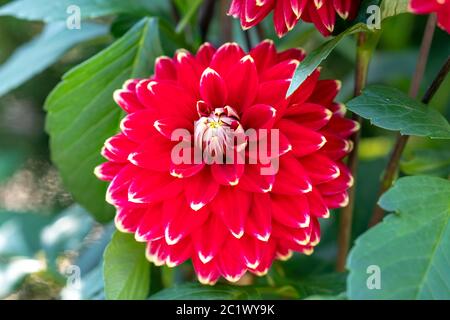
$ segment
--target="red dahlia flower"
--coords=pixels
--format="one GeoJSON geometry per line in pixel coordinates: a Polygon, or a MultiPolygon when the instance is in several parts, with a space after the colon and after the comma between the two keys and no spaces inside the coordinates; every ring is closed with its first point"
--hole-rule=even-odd
{"type": "Polygon", "coordinates": [[[438,24],[440,28],[450,33],[450,0],[411,0],[410,5],[410,11],[421,14],[436,13],[438,18],[438,24]]]}
{"type": "Polygon", "coordinates": [[[359,128],[356,123],[344,118],[345,106],[333,102],[340,88],[340,82],[332,80],[319,80],[320,70],[316,70],[290,98],[285,97],[295,68],[304,57],[304,51],[293,49],[278,53],[272,42],[266,40],[247,54],[235,43],[225,44],[217,50],[209,44],[204,44],[195,56],[184,50],[177,51],[174,58],[162,57],[157,60],[154,75],[148,79],[131,79],[113,95],[116,101],[128,114],[121,123],[121,132],[106,141],[102,154],[109,161],[96,168],[96,174],[101,180],[110,181],[106,199],[117,208],[116,225],[120,231],[134,233],[137,241],[147,242],[147,258],[157,265],[176,266],[191,258],[200,282],[212,284],[221,276],[230,281],[237,281],[247,270],[259,275],[266,273],[274,259],[287,259],[293,251],[310,254],[320,238],[319,218],[329,217],[329,209],[345,206],[348,198],[347,190],[352,184],[352,177],[342,161],[352,148],[347,138],[359,128]],[[199,150],[207,155],[228,157],[240,153],[233,163],[192,161],[192,154],[199,150]],[[257,147],[267,144],[269,161],[248,147],[255,142],[257,147]],[[191,142],[180,154],[174,152],[181,143],[191,142]],[[182,130],[186,134],[174,142],[173,133],[182,130]],[[180,163],[177,158],[182,153],[188,161],[180,163]],[[277,133],[275,137],[264,133],[263,129],[277,133]],[[247,135],[247,129],[259,130],[253,135],[247,135]],[[233,144],[236,137],[240,142],[233,144]]]}
{"type": "Polygon", "coordinates": [[[325,36],[330,35],[334,29],[336,18],[336,13],[344,20],[355,16],[361,0],[233,0],[229,11],[229,15],[239,18],[243,29],[248,29],[258,24],[273,10],[273,18],[276,31],[279,37],[281,37],[294,28],[295,25],[301,20],[314,23],[317,29],[325,36]]]}

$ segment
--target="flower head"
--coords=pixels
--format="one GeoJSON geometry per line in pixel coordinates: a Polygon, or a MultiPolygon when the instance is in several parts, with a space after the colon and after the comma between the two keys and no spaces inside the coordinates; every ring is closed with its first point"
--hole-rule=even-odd
{"type": "Polygon", "coordinates": [[[450,0],[411,0],[409,5],[410,11],[415,13],[422,14],[436,13],[438,18],[438,24],[440,28],[444,30],[448,33],[450,33],[450,0]]]}
{"type": "Polygon", "coordinates": [[[230,15],[240,19],[242,28],[247,29],[259,24],[272,10],[275,29],[279,37],[281,37],[294,28],[297,23],[301,20],[313,23],[316,27],[324,36],[328,36],[333,32],[336,20],[336,12],[343,20],[352,19],[355,15],[360,4],[360,0],[233,0],[229,12],[230,15]]]}
{"type": "Polygon", "coordinates": [[[204,283],[214,283],[222,276],[230,281],[236,281],[248,271],[261,275],[267,272],[274,259],[287,259],[293,251],[310,254],[320,239],[319,218],[328,218],[330,209],[345,206],[348,198],[347,191],[352,184],[352,177],[342,160],[353,148],[348,139],[358,128],[357,123],[344,118],[345,107],[334,101],[341,84],[334,80],[319,80],[320,70],[316,70],[290,98],[285,96],[295,69],[304,58],[304,51],[295,49],[278,53],[272,41],[264,41],[247,54],[236,43],[228,43],[217,49],[205,43],[195,55],[183,50],[178,51],[173,58],[161,57],[156,62],[154,75],[148,79],[131,79],[114,94],[115,101],[128,114],[121,123],[121,132],[106,141],[102,154],[108,161],[96,168],[96,176],[110,182],[106,199],[117,208],[116,225],[119,230],[135,234],[136,241],[147,242],[147,258],[157,265],[176,266],[191,258],[199,280],[204,283]]]}

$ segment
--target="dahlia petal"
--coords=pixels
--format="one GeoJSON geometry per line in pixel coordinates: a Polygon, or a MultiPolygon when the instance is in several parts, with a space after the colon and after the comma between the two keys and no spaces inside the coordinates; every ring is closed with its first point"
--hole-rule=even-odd
{"type": "Polygon", "coordinates": [[[140,222],[136,231],[135,236],[136,240],[140,242],[147,242],[156,240],[160,239],[164,237],[164,230],[163,213],[162,204],[160,203],[155,205],[151,205],[147,208],[145,213],[140,222]]]}
{"type": "Polygon", "coordinates": [[[153,263],[157,266],[161,266],[166,264],[166,260],[168,255],[167,244],[166,246],[162,239],[158,239],[160,240],[156,240],[149,242],[148,242],[146,250],[146,256],[148,260],[149,261],[153,263]]]}
{"type": "Polygon", "coordinates": [[[244,229],[251,203],[252,198],[250,193],[232,188],[222,187],[218,196],[217,196],[212,204],[212,210],[221,217],[223,222],[234,237],[239,239],[243,236],[245,229],[244,229]]]}
{"type": "Polygon", "coordinates": [[[329,209],[320,193],[317,189],[313,188],[311,192],[306,195],[307,197],[311,216],[313,216],[319,218],[328,218],[330,214],[329,209]]]}
{"type": "Polygon", "coordinates": [[[229,74],[224,78],[228,88],[228,105],[238,111],[242,111],[254,103],[258,90],[259,83],[258,80],[258,76],[255,63],[253,59],[250,55],[247,55],[238,62],[235,66],[231,68],[229,74]]]}
{"type": "Polygon", "coordinates": [[[105,181],[112,181],[117,174],[124,168],[124,164],[122,163],[110,162],[109,161],[100,165],[95,168],[94,173],[98,179],[105,181]]]}
{"type": "Polygon", "coordinates": [[[201,67],[205,69],[209,66],[216,51],[217,51],[216,48],[209,43],[204,43],[204,44],[200,46],[199,50],[197,51],[196,58],[201,67]]]}
{"type": "MultiPolygon", "coordinates": [[[[197,257],[201,262],[205,264],[211,261],[216,256],[225,240],[229,234],[229,232],[222,222],[221,218],[214,214],[210,214],[208,219],[205,223],[201,228],[197,228],[192,234],[192,238],[194,247],[196,253],[195,257],[197,257]]],[[[194,262],[196,260],[193,258],[194,262]]]]}
{"type": "Polygon", "coordinates": [[[200,84],[200,93],[202,98],[207,104],[213,108],[218,107],[223,107],[227,100],[228,93],[227,88],[224,81],[220,75],[214,70],[208,67],[203,73],[201,77],[200,84]]]}
{"type": "Polygon", "coordinates": [[[224,79],[230,72],[230,67],[235,65],[239,63],[239,61],[243,58],[245,54],[241,47],[236,43],[227,43],[222,46],[217,50],[212,59],[210,67],[220,74],[224,79]]]}
{"type": "Polygon", "coordinates": [[[318,185],[317,187],[322,195],[331,195],[344,192],[353,186],[354,180],[350,171],[344,164],[337,162],[338,168],[339,166],[340,173],[339,177],[331,181],[318,185]]]}
{"type": "Polygon", "coordinates": [[[261,241],[265,242],[269,241],[271,235],[272,227],[272,212],[270,196],[267,194],[262,194],[254,193],[253,196],[253,200],[251,208],[249,212],[246,227],[246,232],[261,241]]]}
{"type": "Polygon", "coordinates": [[[438,24],[439,27],[443,30],[450,34],[450,2],[447,1],[447,7],[437,12],[438,24]]]}
{"type": "Polygon", "coordinates": [[[285,261],[289,260],[292,256],[293,255],[293,251],[287,246],[283,243],[278,243],[276,250],[276,257],[278,260],[285,261]]]}
{"type": "Polygon", "coordinates": [[[140,79],[130,79],[126,81],[125,82],[123,85],[123,90],[128,91],[135,92],[137,84],[142,80],[140,79]]]}
{"type": "Polygon", "coordinates": [[[338,165],[327,157],[318,153],[301,158],[300,161],[301,165],[305,168],[308,176],[311,180],[314,185],[324,183],[335,179],[340,176],[340,169],[338,165]]]}
{"type": "Polygon", "coordinates": [[[174,62],[171,58],[163,56],[156,59],[155,63],[154,72],[154,79],[157,80],[173,80],[173,81],[177,80],[177,73],[174,62]]]}
{"type": "Polygon", "coordinates": [[[327,5],[322,5],[317,11],[323,24],[330,34],[334,31],[334,28],[336,20],[335,8],[329,4],[327,5]]]}
{"type": "Polygon", "coordinates": [[[153,123],[156,118],[156,114],[154,110],[150,109],[144,109],[129,114],[121,121],[120,128],[123,134],[129,139],[137,143],[141,143],[152,136],[155,132],[149,124],[153,123]]]}
{"type": "Polygon", "coordinates": [[[349,17],[351,8],[352,6],[352,0],[334,0],[334,6],[336,11],[342,19],[346,20],[349,17]]]}
{"type": "Polygon", "coordinates": [[[416,13],[426,13],[435,12],[439,10],[441,5],[438,1],[433,1],[427,0],[428,1],[420,0],[411,0],[409,4],[410,10],[416,13]]]}
{"type": "Polygon", "coordinates": [[[128,205],[128,189],[131,183],[132,179],[137,172],[136,168],[131,165],[125,165],[122,169],[114,178],[109,185],[106,194],[106,201],[110,204],[117,206],[124,205],[128,205]]]}
{"type": "Polygon", "coordinates": [[[134,177],[130,185],[128,193],[128,201],[135,203],[155,203],[175,196],[179,193],[183,191],[183,182],[167,174],[141,170],[140,174],[134,177]]]}
{"type": "Polygon", "coordinates": [[[320,225],[319,221],[317,218],[313,218],[312,221],[312,229],[311,234],[310,241],[309,245],[313,247],[317,245],[320,241],[321,228],[320,225]]]}
{"type": "Polygon", "coordinates": [[[255,103],[262,104],[270,105],[271,106],[276,107],[280,102],[285,100],[286,93],[290,85],[290,80],[284,79],[286,80],[276,80],[264,82],[260,83],[257,93],[257,97],[256,98],[255,103]]]}
{"type": "Polygon", "coordinates": [[[244,259],[245,264],[247,268],[252,269],[257,268],[261,260],[261,248],[260,241],[255,238],[251,236],[245,235],[239,243],[241,253],[244,259]]]}
{"type": "Polygon", "coordinates": [[[286,110],[284,117],[285,118],[303,126],[304,127],[317,131],[324,127],[330,120],[332,116],[332,112],[324,107],[317,104],[309,103],[305,103],[300,105],[296,104],[292,105],[288,108],[286,110]]]}
{"type": "Polygon", "coordinates": [[[245,1],[241,15],[241,24],[243,29],[247,29],[257,24],[263,20],[269,13],[272,10],[275,0],[264,0],[256,1],[252,0],[250,1],[245,1]]]}
{"type": "Polygon", "coordinates": [[[342,86],[341,82],[337,80],[319,80],[312,95],[309,100],[311,102],[325,106],[329,106],[329,105],[333,104],[334,100],[339,92],[342,86]]]}
{"type": "Polygon", "coordinates": [[[166,263],[168,267],[175,267],[182,264],[183,263],[187,260],[188,260],[192,253],[192,244],[190,240],[191,239],[184,239],[174,245],[171,245],[167,247],[167,252],[166,263]]]}
{"type": "Polygon", "coordinates": [[[241,123],[246,129],[252,129],[256,130],[261,129],[269,129],[273,126],[277,112],[276,109],[268,105],[262,104],[258,104],[250,107],[246,109],[242,116],[241,123]]]}
{"type": "Polygon", "coordinates": [[[272,40],[265,40],[251,50],[249,54],[253,57],[257,69],[259,74],[270,67],[276,63],[277,55],[276,49],[274,44],[272,40]]]}
{"type": "Polygon", "coordinates": [[[335,135],[331,134],[324,134],[325,138],[326,138],[327,142],[321,151],[324,154],[329,158],[333,160],[337,160],[341,159],[346,156],[351,152],[353,148],[353,143],[349,140],[343,139],[335,135]]]}
{"type": "Polygon", "coordinates": [[[338,116],[333,116],[327,126],[323,128],[324,133],[325,132],[334,134],[345,139],[349,137],[360,129],[360,125],[358,122],[338,116]]]}
{"type": "Polygon", "coordinates": [[[310,222],[309,209],[308,201],[305,195],[288,196],[274,195],[272,197],[272,214],[274,219],[280,223],[288,227],[295,228],[304,228],[308,226],[310,222]]]}
{"type": "Polygon", "coordinates": [[[308,101],[315,90],[318,80],[320,76],[320,71],[317,69],[311,74],[291,96],[291,100],[293,104],[298,104],[300,105],[308,101]]]}
{"type": "Polygon", "coordinates": [[[277,124],[281,132],[287,137],[289,141],[292,146],[292,150],[293,154],[300,157],[306,155],[311,154],[321,149],[325,144],[326,140],[324,136],[317,132],[302,126],[290,120],[283,119],[277,124]]]}
{"type": "Polygon", "coordinates": [[[126,233],[134,233],[137,229],[145,213],[145,209],[125,208],[118,208],[117,213],[114,220],[116,228],[120,231],[126,233]]]}
{"type": "Polygon", "coordinates": [[[284,9],[284,1],[276,1],[276,4],[274,9],[273,18],[274,26],[277,34],[280,38],[284,36],[289,30],[288,26],[286,25],[284,9]]]}
{"type": "Polygon", "coordinates": [[[271,191],[275,180],[275,175],[269,175],[261,174],[264,170],[264,166],[260,164],[253,165],[246,165],[244,173],[240,179],[239,184],[239,188],[251,192],[266,193],[271,191]]]}
{"type": "Polygon", "coordinates": [[[303,193],[307,193],[311,191],[312,186],[308,174],[298,160],[289,154],[287,154],[280,158],[280,166],[278,174],[276,176],[275,182],[273,188],[273,192],[279,194],[293,195],[297,195],[303,193]]]}
{"type": "Polygon", "coordinates": [[[242,7],[243,1],[244,0],[232,0],[232,2],[228,12],[227,13],[227,14],[239,19],[240,14],[243,9],[242,7]]]}
{"type": "Polygon", "coordinates": [[[290,228],[280,224],[273,224],[273,237],[279,239],[280,242],[293,241],[298,244],[304,246],[308,245],[310,242],[312,229],[312,225],[304,228],[290,228]]]}
{"type": "Polygon", "coordinates": [[[328,9],[327,5],[323,5],[319,8],[318,8],[314,5],[310,4],[312,5],[307,6],[307,11],[304,17],[303,17],[305,21],[311,21],[315,26],[318,30],[320,32],[325,36],[329,36],[331,34],[330,27],[327,23],[329,19],[324,19],[323,17],[327,15],[328,15],[328,9]]]}
{"type": "Polygon", "coordinates": [[[277,59],[279,63],[283,61],[290,60],[296,60],[300,62],[303,61],[306,56],[306,54],[305,50],[297,48],[291,48],[281,52],[277,54],[277,59]]]}
{"type": "Polygon", "coordinates": [[[269,241],[268,243],[264,243],[263,242],[261,251],[262,253],[261,260],[257,268],[249,270],[253,273],[259,276],[261,276],[266,275],[268,271],[271,266],[276,254],[276,246],[274,241],[269,241]]]}
{"type": "Polygon", "coordinates": [[[287,30],[290,31],[293,29],[298,22],[299,21],[299,17],[297,13],[294,9],[291,4],[291,1],[283,1],[284,4],[283,7],[284,18],[287,30]]]}
{"type": "Polygon", "coordinates": [[[175,62],[177,73],[178,82],[185,88],[192,93],[195,97],[199,97],[199,89],[198,85],[202,72],[202,68],[196,59],[192,54],[185,50],[178,50],[175,54],[175,62]]]}
{"type": "Polygon", "coordinates": [[[245,274],[246,270],[246,266],[239,244],[239,240],[232,237],[229,237],[225,242],[223,247],[220,252],[218,256],[218,261],[219,267],[221,274],[227,281],[232,282],[237,282],[245,274]]]}
{"type": "Polygon", "coordinates": [[[194,211],[198,211],[213,200],[217,194],[219,190],[219,185],[213,178],[209,169],[207,170],[203,170],[198,174],[186,179],[187,186],[190,186],[185,189],[185,194],[190,206],[194,211]]]}
{"type": "MultiPolygon", "coordinates": [[[[186,178],[191,177],[197,174],[205,167],[205,163],[195,164],[183,164],[185,163],[177,164],[171,163],[170,168],[170,174],[175,177],[180,178],[186,178]]],[[[193,153],[193,149],[191,147],[190,151],[193,153]]]]}
{"type": "Polygon", "coordinates": [[[124,135],[124,134],[120,133],[108,139],[107,139],[104,145],[104,148],[107,153],[102,150],[102,153],[108,160],[116,162],[126,162],[130,154],[135,151],[138,146],[137,144],[130,140],[124,135]]]}
{"type": "Polygon", "coordinates": [[[209,211],[205,208],[198,211],[194,211],[188,206],[184,194],[164,202],[164,220],[168,222],[165,227],[165,240],[168,245],[173,245],[177,243],[192,232],[194,230],[205,223],[209,215],[209,211]]]}
{"type": "Polygon", "coordinates": [[[292,59],[290,60],[285,60],[264,71],[260,76],[260,81],[263,82],[278,80],[289,80],[293,78],[294,73],[300,62],[297,60],[292,59]]]}
{"type": "Polygon", "coordinates": [[[125,112],[130,113],[131,113],[144,108],[144,107],[138,99],[135,92],[130,91],[126,90],[116,90],[113,95],[114,100],[125,112]]]}
{"type": "Polygon", "coordinates": [[[219,269],[217,265],[216,259],[211,261],[207,263],[203,263],[200,259],[194,256],[192,259],[194,268],[198,278],[199,282],[205,285],[214,285],[217,281],[219,279],[220,275],[219,269]]]}
{"type": "Polygon", "coordinates": [[[331,209],[335,209],[342,208],[347,206],[349,202],[349,197],[347,192],[342,192],[342,193],[331,195],[323,196],[324,201],[327,207],[331,209]]]}
{"type": "Polygon", "coordinates": [[[138,95],[140,99],[145,100],[145,104],[157,110],[162,117],[184,117],[193,123],[197,116],[195,108],[196,101],[196,97],[186,89],[172,82],[166,81],[162,81],[158,82],[154,81],[142,82],[138,85],[138,95]]]}
{"type": "MultiPolygon", "coordinates": [[[[157,119],[152,123],[154,128],[164,137],[172,141],[172,136],[178,129],[184,129],[187,133],[192,131],[193,123],[188,120],[184,118],[178,117],[174,117],[161,118],[157,119]]],[[[185,141],[191,141],[191,136],[184,136],[183,139],[185,141]]],[[[148,122],[147,125],[148,127],[148,122]]]]}
{"type": "Polygon", "coordinates": [[[216,182],[222,185],[231,186],[236,186],[238,183],[244,172],[244,164],[235,163],[237,164],[213,164],[211,167],[211,172],[216,182]]]}
{"type": "Polygon", "coordinates": [[[155,171],[163,172],[167,172],[170,166],[171,162],[171,152],[174,144],[163,137],[159,135],[154,135],[143,143],[138,147],[134,151],[128,155],[128,161],[138,167],[155,171]]]}

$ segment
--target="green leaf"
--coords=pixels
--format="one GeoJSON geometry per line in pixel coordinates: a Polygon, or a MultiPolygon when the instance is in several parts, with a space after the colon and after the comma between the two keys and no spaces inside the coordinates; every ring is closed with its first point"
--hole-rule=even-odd
{"type": "Polygon", "coordinates": [[[343,39],[347,36],[361,31],[367,31],[367,27],[363,23],[359,23],[343,32],[334,38],[328,41],[310,53],[299,65],[296,70],[289,88],[288,91],[287,96],[292,95],[300,86],[329,55],[340,42],[343,39]]]}
{"type": "Polygon", "coordinates": [[[405,158],[401,163],[401,170],[405,173],[409,175],[417,175],[421,174],[426,175],[432,175],[444,177],[448,177],[450,174],[450,149],[447,144],[446,149],[423,149],[415,150],[410,156],[405,158]]]}
{"type": "Polygon", "coordinates": [[[103,271],[106,299],[113,300],[137,300],[146,299],[149,291],[150,279],[150,266],[145,256],[145,244],[136,242],[133,235],[123,233],[116,231],[113,235],[111,242],[107,247],[104,254],[104,262],[103,271]]]}
{"type": "Polygon", "coordinates": [[[397,15],[408,12],[409,2],[409,0],[384,0],[381,5],[381,15],[382,19],[384,19],[397,15]]]}
{"type": "Polygon", "coordinates": [[[151,296],[150,295],[150,300],[250,300],[261,299],[263,295],[268,292],[271,292],[271,296],[286,293],[292,294],[291,290],[286,287],[278,288],[268,287],[246,286],[220,285],[210,286],[206,286],[196,283],[185,283],[187,284],[177,285],[163,290],[151,296]]]}
{"type": "Polygon", "coordinates": [[[0,83],[0,96],[17,87],[54,63],[67,51],[75,45],[79,43],[108,33],[108,29],[106,26],[92,23],[84,23],[81,30],[69,30],[64,23],[58,22],[47,25],[42,34],[41,34],[33,40],[20,47],[4,64],[0,66],[0,79],[4,79],[0,83]]]}
{"type": "Polygon", "coordinates": [[[432,138],[450,139],[450,126],[446,119],[437,111],[409,97],[402,92],[394,88],[376,85],[367,87],[361,96],[355,98],[347,103],[348,109],[366,119],[369,119],[375,125],[385,129],[399,131],[404,135],[424,136],[432,138]]]}
{"type": "Polygon", "coordinates": [[[348,298],[356,299],[450,299],[450,269],[448,264],[450,260],[450,181],[435,177],[418,176],[399,179],[391,189],[383,195],[379,203],[385,210],[397,212],[388,216],[383,222],[370,230],[359,238],[349,257],[348,266],[350,273],[348,279],[348,298]],[[379,267],[381,272],[381,288],[369,290],[367,285],[368,277],[367,268],[373,265],[379,267]]]}
{"type": "MultiPolygon", "coordinates": [[[[73,12],[68,13],[68,8],[74,5],[80,7],[81,19],[86,19],[122,13],[127,13],[142,14],[161,11],[166,9],[168,5],[168,1],[162,0],[125,0],[60,0],[56,1],[52,0],[18,0],[5,5],[0,8],[0,15],[10,15],[21,19],[45,21],[48,22],[66,20],[73,12]]],[[[84,28],[84,23],[81,27],[84,28]]]]}
{"type": "Polygon", "coordinates": [[[50,136],[50,144],[53,161],[60,171],[65,185],[77,201],[100,221],[109,221],[113,216],[113,207],[104,202],[107,184],[98,180],[93,173],[94,168],[103,161],[100,152],[105,140],[118,132],[120,120],[123,116],[123,112],[113,101],[113,92],[120,88],[126,79],[145,77],[151,75],[154,59],[162,54],[159,38],[157,19],[144,18],[119,40],[100,53],[64,75],[63,80],[54,90],[47,99],[45,107],[48,112],[47,116],[46,129],[50,136]]]}
{"type": "Polygon", "coordinates": [[[183,17],[181,21],[178,24],[176,28],[176,32],[179,33],[183,32],[183,31],[197,12],[203,2],[203,0],[194,0],[189,3],[189,8],[187,12],[183,17]]]}

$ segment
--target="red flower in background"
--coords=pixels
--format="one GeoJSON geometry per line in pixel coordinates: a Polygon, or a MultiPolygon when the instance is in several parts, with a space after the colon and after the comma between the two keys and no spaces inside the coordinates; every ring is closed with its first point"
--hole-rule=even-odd
{"type": "Polygon", "coordinates": [[[229,11],[229,15],[239,18],[243,29],[248,29],[258,24],[272,11],[275,29],[280,38],[293,28],[300,20],[313,23],[316,27],[324,36],[328,36],[333,32],[336,20],[336,13],[344,20],[354,18],[360,5],[360,0],[233,0],[229,11]]]}
{"type": "MultiPolygon", "coordinates": [[[[178,51],[174,58],[162,57],[156,61],[155,72],[151,78],[129,80],[114,96],[116,101],[127,113],[120,126],[121,132],[106,141],[102,154],[108,161],[96,168],[96,175],[101,179],[110,182],[106,199],[117,208],[116,223],[118,229],[124,232],[134,233],[137,241],[147,242],[147,258],[157,265],[177,266],[190,258],[201,283],[214,283],[222,276],[230,281],[238,281],[247,270],[258,275],[266,274],[274,259],[287,259],[293,251],[310,254],[319,242],[320,236],[319,218],[328,218],[330,209],[345,206],[348,200],[347,191],[352,184],[352,177],[342,160],[353,148],[347,138],[358,129],[357,123],[344,118],[345,106],[334,102],[341,84],[334,80],[319,80],[320,70],[316,70],[290,98],[285,96],[295,69],[304,56],[304,51],[293,49],[278,53],[272,42],[264,41],[247,55],[237,44],[227,43],[217,50],[209,44],[204,44],[195,55],[183,50],[178,51]],[[171,139],[172,132],[181,128],[188,132],[188,138],[198,141],[197,147],[210,152],[224,151],[233,135],[242,135],[246,129],[277,129],[279,133],[279,149],[270,155],[272,160],[279,160],[279,170],[264,174],[260,170],[271,166],[260,162],[250,164],[251,153],[245,152],[245,163],[221,164],[178,164],[173,161],[172,151],[179,142],[171,139]]],[[[246,137],[243,148],[252,140],[262,137],[246,137]]]]}
{"type": "Polygon", "coordinates": [[[450,0],[411,0],[410,5],[410,11],[415,12],[413,13],[423,14],[436,13],[438,18],[438,24],[440,28],[444,30],[448,33],[450,33],[450,0]]]}

